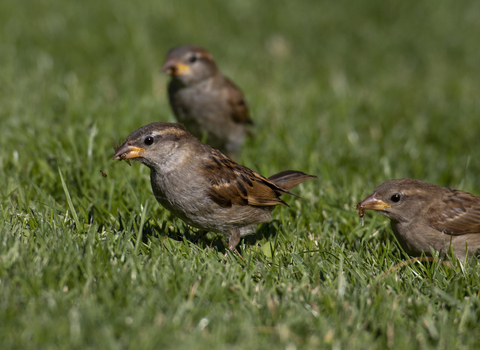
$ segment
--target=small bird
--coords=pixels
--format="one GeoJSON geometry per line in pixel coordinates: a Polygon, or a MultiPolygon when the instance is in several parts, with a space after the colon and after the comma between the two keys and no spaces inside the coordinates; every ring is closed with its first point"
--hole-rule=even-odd
{"type": "Polygon", "coordinates": [[[268,179],[246,167],[238,164],[219,151],[201,142],[189,133],[183,125],[174,123],[157,122],[142,127],[132,132],[126,140],[116,151],[113,160],[136,160],[149,167],[152,190],[159,203],[189,225],[208,232],[222,233],[229,237],[229,249],[234,251],[241,237],[255,232],[257,224],[271,220],[271,213],[276,205],[288,205],[278,197],[284,194],[288,194],[299,197],[288,190],[303,182],[316,177],[297,171],[284,171],[272,176],[268,179]]]}
{"type": "Polygon", "coordinates": [[[166,60],[161,70],[172,77],[168,85],[169,102],[177,120],[184,125],[191,134],[200,139],[206,135],[206,142],[213,147],[218,149],[233,158],[237,157],[247,133],[246,124],[254,124],[250,118],[248,108],[241,90],[218,70],[212,55],[208,51],[201,47],[193,45],[183,45],[172,49],[167,53],[166,60]]]}
{"type": "Polygon", "coordinates": [[[480,198],[463,191],[438,186],[413,179],[404,178],[388,181],[377,187],[373,193],[357,205],[359,215],[363,217],[363,210],[368,209],[374,210],[390,218],[392,229],[397,239],[405,251],[412,256],[419,256],[423,253],[430,257],[433,249],[443,255],[447,254],[452,246],[455,257],[464,260],[467,254],[478,256],[480,247],[480,198]]]}

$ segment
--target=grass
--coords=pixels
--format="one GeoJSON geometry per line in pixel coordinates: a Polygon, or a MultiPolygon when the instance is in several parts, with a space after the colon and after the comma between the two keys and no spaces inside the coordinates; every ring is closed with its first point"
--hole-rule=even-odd
{"type": "Polygon", "coordinates": [[[478,262],[443,264],[439,262],[410,264],[386,275],[387,270],[408,258],[399,248],[385,218],[368,212],[363,228],[353,207],[379,184],[391,178],[411,177],[480,194],[479,123],[480,2],[476,1],[306,1],[151,1],[94,1],[23,0],[0,2],[0,339],[1,349],[212,349],[284,349],[466,349],[479,347],[480,273],[478,262]],[[221,242],[211,235],[200,246],[190,243],[197,233],[158,205],[151,194],[147,167],[112,162],[113,144],[141,126],[154,121],[173,121],[165,94],[167,78],[159,72],[166,50],[183,42],[205,45],[214,55],[220,68],[244,90],[255,122],[254,135],[243,148],[241,163],[267,176],[291,168],[320,176],[294,189],[303,199],[285,198],[291,208],[276,208],[273,222],[259,227],[258,235],[242,241],[239,247],[245,263],[233,254],[225,261],[221,242]]]}

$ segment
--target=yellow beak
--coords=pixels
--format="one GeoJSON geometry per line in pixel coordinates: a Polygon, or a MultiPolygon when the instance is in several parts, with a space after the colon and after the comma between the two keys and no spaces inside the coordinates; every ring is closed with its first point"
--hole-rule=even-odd
{"type": "Polygon", "coordinates": [[[121,146],[121,147],[117,149],[113,159],[121,161],[122,160],[126,160],[136,158],[141,156],[142,155],[140,154],[146,150],[143,148],[139,148],[131,145],[126,142],[121,146]]]}
{"type": "Polygon", "coordinates": [[[167,61],[162,68],[162,71],[169,75],[176,76],[181,75],[189,71],[190,70],[190,66],[178,62],[168,61],[167,61]]]}
{"type": "Polygon", "coordinates": [[[391,206],[381,200],[376,198],[376,193],[373,193],[373,194],[367,197],[361,202],[357,204],[357,210],[359,210],[359,215],[363,217],[363,211],[365,210],[369,210],[384,211],[391,206]]]}

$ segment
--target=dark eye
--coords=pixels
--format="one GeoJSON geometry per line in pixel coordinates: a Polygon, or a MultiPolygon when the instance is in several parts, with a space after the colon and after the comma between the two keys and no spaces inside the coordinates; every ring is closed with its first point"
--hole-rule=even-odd
{"type": "Polygon", "coordinates": [[[390,199],[391,199],[391,201],[396,203],[400,201],[401,197],[401,195],[397,193],[393,194],[395,195],[392,195],[390,199]]]}
{"type": "Polygon", "coordinates": [[[148,145],[152,145],[154,141],[153,137],[149,137],[151,136],[147,137],[144,141],[145,144],[148,145]]]}
{"type": "Polygon", "coordinates": [[[190,62],[192,63],[196,62],[197,58],[195,55],[192,55],[189,59],[190,62]]]}

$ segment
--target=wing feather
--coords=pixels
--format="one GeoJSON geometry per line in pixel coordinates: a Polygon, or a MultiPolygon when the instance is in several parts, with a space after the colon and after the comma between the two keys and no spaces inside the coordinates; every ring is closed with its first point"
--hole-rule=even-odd
{"type": "Polygon", "coordinates": [[[243,205],[263,206],[288,205],[278,197],[285,193],[289,193],[288,191],[278,186],[273,182],[267,179],[261,175],[245,167],[237,164],[220,152],[215,150],[212,155],[213,159],[209,160],[204,168],[204,174],[208,179],[210,186],[208,192],[208,196],[216,203],[221,206],[230,207],[234,204],[243,205]]]}
{"type": "Polygon", "coordinates": [[[243,95],[241,91],[235,84],[225,77],[224,91],[224,95],[227,99],[228,104],[231,109],[231,117],[236,123],[243,124],[254,124],[250,117],[248,107],[243,95]]]}
{"type": "Polygon", "coordinates": [[[427,218],[429,221],[431,226],[446,233],[454,235],[460,235],[470,233],[480,233],[480,198],[462,191],[451,189],[445,189],[448,191],[445,195],[447,199],[442,201],[440,205],[431,208],[427,213],[427,218]]]}

